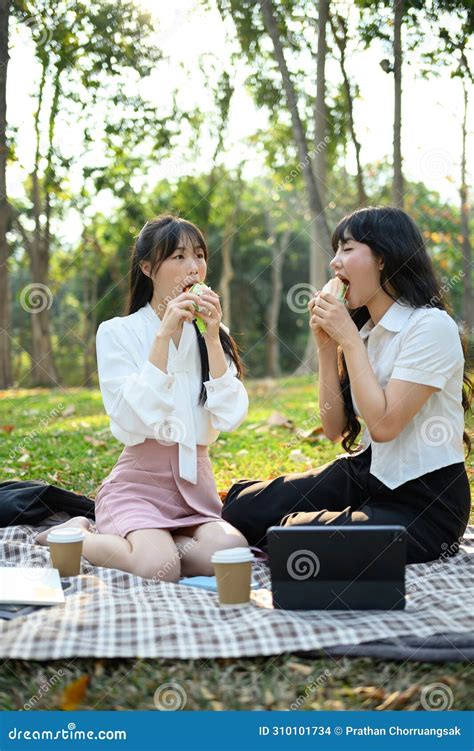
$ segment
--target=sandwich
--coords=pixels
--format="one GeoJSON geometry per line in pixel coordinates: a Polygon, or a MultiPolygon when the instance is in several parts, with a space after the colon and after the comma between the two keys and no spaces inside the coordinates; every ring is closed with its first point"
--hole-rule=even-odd
{"type": "Polygon", "coordinates": [[[326,292],[332,295],[337,299],[342,302],[346,301],[349,285],[341,280],[339,277],[334,277],[327,282],[323,287],[321,291],[326,292]]]}
{"type": "MultiPolygon", "coordinates": [[[[206,284],[200,283],[196,283],[190,287],[187,291],[198,296],[206,292],[211,289],[206,284]]],[[[200,333],[202,334],[206,332],[207,328],[207,324],[200,317],[195,317],[194,320],[200,333]]],[[[197,311],[201,312],[205,310],[205,308],[203,308],[194,303],[194,306],[197,311]]]]}

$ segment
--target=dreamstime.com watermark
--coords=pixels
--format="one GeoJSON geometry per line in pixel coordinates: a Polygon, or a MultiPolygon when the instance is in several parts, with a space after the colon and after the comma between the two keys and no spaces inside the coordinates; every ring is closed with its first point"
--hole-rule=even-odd
{"type": "MultiPolygon", "coordinates": [[[[307,417],[301,425],[297,428],[294,436],[289,440],[283,443],[282,447],[287,450],[287,449],[294,448],[307,438],[307,431],[313,429],[317,424],[322,422],[322,417],[328,413],[331,409],[330,403],[326,401],[319,411],[308,410],[307,417]]],[[[325,437],[323,433],[322,435],[323,439],[325,437]]]]}
{"type": "MultiPolygon", "coordinates": [[[[163,300],[154,310],[158,316],[160,316],[165,313],[168,304],[175,299],[178,295],[182,294],[189,285],[196,282],[196,280],[192,283],[190,279],[186,284],[183,280],[176,277],[174,281],[175,281],[175,285],[172,290],[170,294],[166,296],[163,300]]],[[[210,290],[211,288],[207,283],[206,285],[210,290]]]]}
{"type": "Polygon", "coordinates": [[[187,434],[186,424],[178,416],[170,415],[160,419],[154,426],[153,429],[154,436],[156,441],[163,445],[167,445],[170,443],[181,443],[185,441],[187,434]]]}
{"type": "MultiPolygon", "coordinates": [[[[464,271],[460,270],[458,273],[451,277],[442,277],[442,283],[440,287],[440,291],[445,294],[449,292],[459,281],[465,277],[464,271]]],[[[431,307],[442,300],[440,295],[433,295],[430,299],[429,303],[425,307],[431,307]]]]}
{"type": "Polygon", "coordinates": [[[154,576],[144,580],[144,585],[147,586],[161,582],[167,575],[175,569],[177,563],[181,561],[183,558],[198,542],[196,538],[192,537],[185,543],[180,543],[176,544],[177,552],[172,555],[169,559],[154,575],[154,576]]]}
{"type": "Polygon", "coordinates": [[[331,675],[330,671],[327,669],[317,677],[317,678],[306,685],[304,693],[298,696],[296,700],[288,707],[293,711],[298,709],[308,701],[320,687],[325,685],[331,675]]]}
{"type": "Polygon", "coordinates": [[[450,687],[443,683],[434,683],[426,686],[422,689],[420,701],[423,708],[427,711],[446,711],[452,708],[454,700],[454,696],[450,687]]]}
{"type": "Polygon", "coordinates": [[[302,173],[304,169],[316,156],[327,148],[330,142],[329,136],[325,136],[325,138],[317,144],[314,148],[309,151],[304,160],[299,162],[293,169],[284,176],[283,180],[280,181],[276,187],[276,192],[279,192],[284,189],[285,183],[290,184],[302,173]]]}
{"type": "Polygon", "coordinates": [[[184,709],[187,702],[187,694],[183,687],[179,683],[173,682],[168,682],[159,686],[154,693],[154,703],[157,709],[161,711],[178,711],[184,709]]]}
{"type": "Polygon", "coordinates": [[[35,708],[35,705],[58,683],[67,675],[65,671],[60,668],[52,677],[40,684],[38,693],[34,694],[23,706],[23,710],[28,711],[35,708]]]}
{"type": "Polygon", "coordinates": [[[96,732],[92,730],[77,730],[75,722],[70,722],[67,727],[59,730],[49,730],[45,729],[37,730],[27,730],[14,727],[7,733],[10,740],[31,740],[42,741],[65,740],[103,740],[118,741],[127,740],[127,732],[124,730],[100,730],[96,732]]]}
{"type": "Polygon", "coordinates": [[[55,419],[60,416],[65,408],[64,404],[60,403],[53,409],[52,409],[48,415],[40,420],[37,427],[32,430],[10,449],[9,457],[12,462],[18,454],[24,454],[32,443],[39,437],[41,432],[55,419]]]}
{"type": "Polygon", "coordinates": [[[27,285],[22,289],[20,296],[20,305],[26,313],[37,314],[51,309],[53,302],[53,295],[50,288],[44,284],[35,282],[27,285]]]}
{"type": "Polygon", "coordinates": [[[306,549],[299,549],[290,554],[287,560],[287,571],[290,577],[298,581],[302,581],[311,578],[315,578],[318,576],[320,568],[320,562],[318,557],[313,551],[306,549]]]}
{"type": "MultiPolygon", "coordinates": [[[[450,543],[444,542],[441,545],[442,552],[437,559],[427,564],[430,577],[439,570],[445,562],[454,558],[454,564],[456,564],[456,560],[463,562],[462,556],[456,559],[462,539],[462,536],[456,540],[455,540],[450,543]]],[[[422,592],[423,588],[423,584],[417,584],[417,579],[407,585],[406,590],[407,594],[413,594],[419,591],[422,592]]]]}

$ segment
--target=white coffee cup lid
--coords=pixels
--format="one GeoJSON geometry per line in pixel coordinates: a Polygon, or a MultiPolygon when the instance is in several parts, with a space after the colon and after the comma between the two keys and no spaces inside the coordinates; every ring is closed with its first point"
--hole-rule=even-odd
{"type": "Polygon", "coordinates": [[[54,529],[50,531],[47,537],[48,542],[64,543],[68,543],[80,541],[84,539],[84,534],[83,530],[79,527],[65,527],[63,528],[54,530],[54,529]]]}
{"type": "Polygon", "coordinates": [[[211,562],[214,563],[236,563],[252,561],[254,560],[254,556],[249,547],[234,547],[236,548],[225,549],[217,551],[212,555],[211,562]]]}

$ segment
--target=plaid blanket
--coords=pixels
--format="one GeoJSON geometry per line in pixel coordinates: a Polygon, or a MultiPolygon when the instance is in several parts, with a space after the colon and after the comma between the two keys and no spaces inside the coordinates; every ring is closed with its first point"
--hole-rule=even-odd
{"type": "MultiPolygon", "coordinates": [[[[472,565],[474,557],[474,540],[465,539],[456,557],[431,563],[410,565],[407,569],[407,608],[403,611],[275,611],[271,605],[269,573],[264,563],[256,563],[254,576],[263,588],[252,593],[252,607],[236,610],[220,610],[214,593],[178,584],[148,580],[116,570],[91,566],[83,559],[82,575],[70,579],[72,586],[67,590],[65,605],[42,608],[28,615],[8,621],[0,621],[0,657],[42,660],[77,656],[191,658],[236,657],[319,650],[335,645],[353,645],[408,636],[423,639],[438,634],[469,633],[474,626],[472,565]]],[[[0,565],[49,566],[48,549],[34,544],[32,535],[68,517],[59,515],[49,518],[42,527],[17,526],[0,529],[0,565]]]]}

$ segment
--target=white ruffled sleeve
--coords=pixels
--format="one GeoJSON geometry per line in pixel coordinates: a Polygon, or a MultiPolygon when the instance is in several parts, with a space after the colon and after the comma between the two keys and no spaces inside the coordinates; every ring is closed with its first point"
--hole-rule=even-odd
{"type": "MultiPolygon", "coordinates": [[[[160,422],[173,411],[172,390],[175,376],[164,373],[147,359],[141,369],[136,366],[131,355],[126,349],[126,335],[120,337],[120,331],[108,321],[99,326],[96,337],[96,342],[99,382],[105,409],[110,419],[124,431],[130,434],[147,436],[156,424],[160,422]]],[[[138,442],[130,436],[131,444],[138,442]]]]}
{"type": "Polygon", "coordinates": [[[212,426],[217,430],[229,432],[236,429],[243,421],[247,415],[249,403],[248,395],[243,384],[236,376],[237,371],[233,362],[231,361],[226,372],[221,376],[217,378],[210,377],[204,384],[207,394],[207,399],[205,407],[210,413],[212,426]]]}

